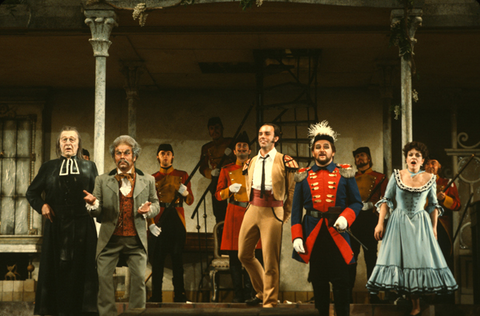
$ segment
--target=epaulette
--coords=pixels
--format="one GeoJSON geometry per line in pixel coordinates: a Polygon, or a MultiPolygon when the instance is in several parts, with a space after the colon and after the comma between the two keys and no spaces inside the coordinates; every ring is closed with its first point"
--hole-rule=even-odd
{"type": "Polygon", "coordinates": [[[285,155],[283,157],[284,164],[286,168],[291,169],[297,170],[299,167],[298,163],[290,156],[286,155],[285,155]]]}
{"type": "Polygon", "coordinates": [[[302,169],[298,169],[294,176],[295,183],[296,182],[300,182],[304,180],[307,176],[310,169],[311,168],[300,168],[302,169]]]}
{"type": "Polygon", "coordinates": [[[342,177],[347,178],[352,178],[355,176],[355,172],[353,169],[350,164],[337,164],[337,166],[342,177]]]}
{"type": "Polygon", "coordinates": [[[246,175],[248,171],[248,168],[252,158],[249,159],[245,162],[243,166],[242,173],[244,175],[246,175]]]}

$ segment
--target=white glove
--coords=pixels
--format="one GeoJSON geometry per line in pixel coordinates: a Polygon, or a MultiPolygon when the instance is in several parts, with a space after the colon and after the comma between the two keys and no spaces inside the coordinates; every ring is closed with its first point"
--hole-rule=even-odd
{"type": "Polygon", "coordinates": [[[156,237],[158,237],[159,236],[161,232],[161,228],[160,228],[155,224],[151,224],[149,227],[150,232],[156,237]]]}
{"type": "Polygon", "coordinates": [[[334,227],[338,230],[336,231],[342,232],[346,230],[348,224],[346,218],[342,216],[339,216],[334,225],[334,227]]]}
{"type": "Polygon", "coordinates": [[[216,169],[211,170],[211,176],[214,177],[218,177],[220,173],[220,169],[216,168],[216,169]]]}
{"type": "Polygon", "coordinates": [[[303,244],[303,240],[300,238],[296,238],[293,242],[293,246],[294,250],[298,253],[305,253],[304,247],[303,244]]]}
{"type": "Polygon", "coordinates": [[[242,184],[239,183],[235,183],[229,186],[229,191],[232,193],[238,193],[242,185],[242,184]]]}
{"type": "Polygon", "coordinates": [[[231,149],[227,147],[224,152],[225,155],[228,156],[232,153],[232,150],[231,149]]]}
{"type": "Polygon", "coordinates": [[[186,187],[185,185],[181,183],[178,191],[182,196],[186,197],[189,193],[187,189],[187,185],[186,187]]]}
{"type": "Polygon", "coordinates": [[[363,211],[367,211],[365,210],[373,209],[373,207],[374,207],[372,202],[363,202],[362,212],[363,211]]]}

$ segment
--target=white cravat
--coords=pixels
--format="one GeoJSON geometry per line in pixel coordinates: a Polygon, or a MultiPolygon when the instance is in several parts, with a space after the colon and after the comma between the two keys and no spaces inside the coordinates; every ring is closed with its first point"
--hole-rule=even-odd
{"type": "MultiPolygon", "coordinates": [[[[124,178],[121,180],[121,184],[120,191],[124,196],[126,196],[131,192],[132,188],[131,182],[126,178],[124,178]]],[[[132,174],[133,168],[133,167],[126,173],[132,174]]],[[[119,174],[123,173],[118,169],[117,168],[117,173],[119,174]]]]}
{"type": "MultiPolygon", "coordinates": [[[[272,191],[273,186],[272,183],[272,173],[274,158],[277,152],[275,146],[268,154],[267,152],[268,156],[265,160],[265,191],[272,191]]],[[[253,182],[252,187],[257,190],[261,190],[262,169],[263,159],[260,159],[260,157],[264,157],[259,151],[258,157],[255,164],[253,176],[253,182]]]]}

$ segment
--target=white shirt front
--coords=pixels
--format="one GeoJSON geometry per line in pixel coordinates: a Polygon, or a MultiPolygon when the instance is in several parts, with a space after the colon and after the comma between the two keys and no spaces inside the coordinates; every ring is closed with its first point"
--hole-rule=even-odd
{"type": "MultiPolygon", "coordinates": [[[[120,190],[123,195],[126,196],[131,192],[132,188],[131,182],[130,182],[126,177],[121,180],[121,185],[120,190]]],[[[133,168],[133,167],[126,173],[132,174],[133,168]]],[[[120,174],[122,173],[117,167],[117,173],[120,174]]],[[[133,178],[133,175],[132,176],[133,178]]]]}
{"type": "MultiPolygon", "coordinates": [[[[272,191],[273,186],[272,183],[272,171],[274,159],[277,152],[275,146],[271,151],[267,153],[268,157],[265,160],[265,191],[272,191]]],[[[257,161],[256,159],[254,170],[252,187],[257,190],[261,190],[262,168],[263,162],[264,160],[259,150],[257,161]]]]}

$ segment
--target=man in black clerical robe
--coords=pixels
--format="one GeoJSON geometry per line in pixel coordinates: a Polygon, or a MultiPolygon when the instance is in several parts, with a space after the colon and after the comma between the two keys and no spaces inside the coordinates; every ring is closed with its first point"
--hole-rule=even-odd
{"type": "Polygon", "coordinates": [[[84,160],[81,155],[81,137],[75,128],[66,126],[62,130],[57,141],[57,154],[61,154],[60,158],[48,161],[42,165],[37,175],[30,185],[26,193],[26,197],[34,210],[43,215],[45,219],[44,229],[34,314],[39,315],[97,315],[97,302],[98,280],[95,264],[95,259],[97,236],[94,221],[87,211],[83,190],[93,192],[95,179],[98,174],[96,166],[93,162],[84,160]]]}

